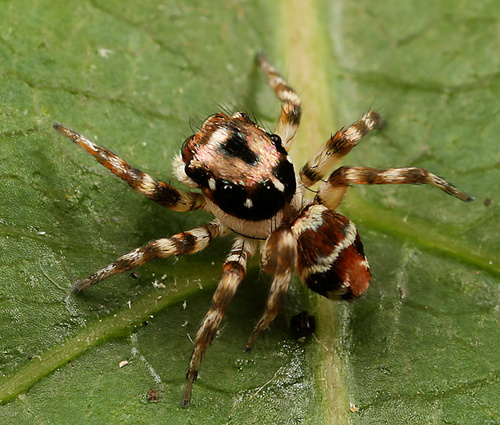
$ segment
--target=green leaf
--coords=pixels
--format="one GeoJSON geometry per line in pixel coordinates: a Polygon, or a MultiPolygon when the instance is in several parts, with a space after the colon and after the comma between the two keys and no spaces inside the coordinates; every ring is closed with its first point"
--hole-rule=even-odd
{"type": "Polygon", "coordinates": [[[498,355],[500,290],[498,181],[500,176],[498,101],[499,93],[498,2],[359,2],[319,1],[158,2],[154,1],[31,2],[22,1],[0,3],[0,316],[0,414],[3,423],[354,423],[427,423],[486,424],[499,422],[500,362],[498,355]],[[264,50],[304,99],[303,123],[292,154],[298,168],[337,128],[351,123],[371,107],[381,112],[388,127],[365,138],[343,163],[375,167],[423,166],[476,196],[474,204],[464,204],[429,187],[352,187],[341,209],[358,225],[372,269],[373,280],[366,299],[340,304],[309,294],[295,278],[285,308],[249,355],[242,348],[265,304],[270,278],[259,272],[258,258],[251,261],[247,278],[229,308],[221,330],[204,359],[190,409],[181,409],[180,401],[193,338],[210,302],[232,237],[218,239],[202,254],[155,262],[137,269],[137,280],[125,272],[79,295],[70,294],[71,284],[144,242],[198,226],[211,218],[207,213],[173,213],[140,197],[82,151],[50,129],[54,121],[61,122],[104,145],[144,171],[167,181],[173,180],[171,162],[181,144],[208,115],[221,109],[248,110],[271,130],[279,114],[279,104],[255,65],[255,53],[264,50]],[[316,335],[303,345],[295,342],[287,330],[290,316],[307,307],[319,322],[316,335]],[[159,403],[147,401],[150,388],[158,391],[159,403]]]}

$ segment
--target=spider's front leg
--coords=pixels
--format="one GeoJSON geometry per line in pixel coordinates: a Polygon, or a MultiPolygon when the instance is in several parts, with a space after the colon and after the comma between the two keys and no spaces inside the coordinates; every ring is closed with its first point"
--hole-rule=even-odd
{"type": "Polygon", "coordinates": [[[339,131],[333,135],[315,156],[306,163],[300,172],[300,178],[302,183],[308,187],[312,185],[325,177],[330,170],[357,145],[364,135],[370,131],[383,126],[384,122],[378,113],[373,111],[369,111],[358,120],[347,128],[339,131]]]}
{"type": "Polygon", "coordinates": [[[294,90],[268,61],[264,55],[260,54],[258,58],[260,65],[267,77],[269,84],[279,99],[283,102],[281,114],[275,132],[281,138],[284,148],[288,151],[290,150],[293,138],[299,126],[301,118],[302,112],[299,95],[294,90]]]}
{"type": "Polygon", "coordinates": [[[316,199],[320,203],[333,210],[339,205],[347,189],[350,184],[428,184],[438,188],[448,194],[466,202],[473,201],[473,197],[457,189],[448,182],[422,168],[411,167],[380,170],[367,167],[351,167],[345,166],[339,168],[332,173],[326,182],[320,186],[316,199]]]}
{"type": "Polygon", "coordinates": [[[281,228],[276,231],[270,236],[261,250],[261,257],[262,269],[267,272],[274,275],[274,279],[271,286],[266,309],[262,317],[256,325],[252,334],[247,341],[245,346],[247,351],[251,349],[259,334],[268,327],[275,318],[282,308],[284,299],[289,287],[290,281],[292,277],[295,265],[296,253],[296,241],[290,228],[281,228]]]}
{"type": "Polygon", "coordinates": [[[195,344],[186,378],[187,380],[182,402],[182,407],[188,407],[191,397],[194,382],[197,377],[202,358],[208,348],[212,342],[219,327],[227,307],[244,277],[246,272],[247,264],[247,260],[255,254],[257,244],[253,241],[237,239],[223,266],[222,277],[212,298],[212,305],[205,317],[196,335],[195,344]]]}
{"type": "Polygon", "coordinates": [[[95,158],[100,163],[110,170],[114,174],[124,180],[135,190],[157,203],[169,209],[182,212],[203,208],[205,204],[205,200],[202,194],[192,192],[179,190],[161,181],[157,180],[140,170],[133,167],[124,160],[106,148],[97,145],[88,139],[66,126],[57,123],[53,125],[55,130],[69,138],[76,144],[80,146],[95,158]]]}
{"type": "Polygon", "coordinates": [[[174,235],[169,238],[164,238],[152,241],[122,256],[112,263],[96,272],[92,275],[76,284],[73,290],[75,292],[80,292],[93,285],[115,274],[132,269],[152,260],[156,258],[165,258],[175,255],[193,254],[206,248],[212,239],[217,236],[223,236],[231,232],[217,220],[215,220],[201,227],[174,235]]]}

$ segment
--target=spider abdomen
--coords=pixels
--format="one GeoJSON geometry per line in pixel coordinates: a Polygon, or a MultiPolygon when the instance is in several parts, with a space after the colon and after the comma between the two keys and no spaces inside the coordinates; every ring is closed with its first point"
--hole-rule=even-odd
{"type": "Polygon", "coordinates": [[[298,274],[310,289],[324,296],[334,299],[350,299],[358,297],[367,290],[370,280],[370,269],[364,254],[363,246],[355,226],[348,218],[321,205],[311,205],[305,209],[292,227],[293,231],[298,243],[296,267],[298,274]]]}

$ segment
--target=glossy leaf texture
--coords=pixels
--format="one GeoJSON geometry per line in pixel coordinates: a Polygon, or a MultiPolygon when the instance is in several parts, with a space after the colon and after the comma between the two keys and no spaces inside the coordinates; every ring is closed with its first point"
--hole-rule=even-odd
{"type": "Polygon", "coordinates": [[[498,354],[500,291],[499,163],[499,5],[493,1],[464,2],[328,1],[246,1],[220,2],[144,1],[35,2],[22,1],[0,3],[0,372],[0,414],[3,423],[213,423],[490,424],[499,423],[500,361],[498,354]],[[477,197],[468,205],[428,187],[353,187],[340,209],[359,227],[374,277],[366,298],[350,303],[334,303],[307,292],[295,278],[284,311],[249,354],[242,347],[264,307],[270,279],[259,271],[258,259],[251,260],[248,275],[231,305],[217,338],[205,357],[189,410],[179,406],[195,332],[207,309],[232,237],[217,240],[202,254],[155,262],[104,282],[77,296],[69,293],[74,282],[147,241],[196,227],[211,218],[203,212],[177,214],[143,199],[82,151],[51,129],[54,120],[69,125],[154,176],[173,183],[171,162],[183,141],[197,129],[205,117],[220,110],[245,110],[271,130],[279,114],[279,104],[254,63],[257,51],[265,51],[304,99],[304,119],[292,153],[297,168],[337,129],[351,123],[371,107],[381,113],[389,124],[365,138],[343,163],[377,168],[423,166],[477,197]],[[304,345],[297,342],[289,334],[289,318],[305,307],[316,317],[317,331],[304,345]],[[157,390],[158,403],[148,399],[150,389],[157,390]]]}

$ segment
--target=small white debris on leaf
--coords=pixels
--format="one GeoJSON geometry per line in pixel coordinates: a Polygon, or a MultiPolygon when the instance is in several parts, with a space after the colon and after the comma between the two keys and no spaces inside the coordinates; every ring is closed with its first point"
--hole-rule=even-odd
{"type": "Polygon", "coordinates": [[[101,48],[97,50],[98,54],[98,55],[104,58],[106,58],[110,56],[110,55],[114,53],[114,51],[109,49],[101,48]]]}

